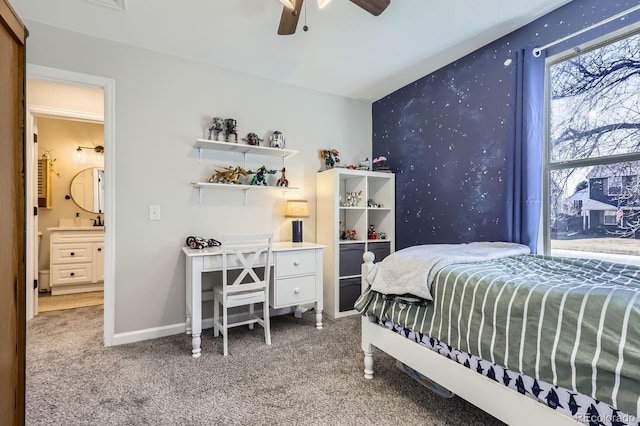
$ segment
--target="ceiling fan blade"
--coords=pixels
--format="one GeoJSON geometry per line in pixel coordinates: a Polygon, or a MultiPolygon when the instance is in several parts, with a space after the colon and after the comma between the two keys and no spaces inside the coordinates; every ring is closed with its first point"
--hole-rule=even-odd
{"type": "Polygon", "coordinates": [[[281,18],[278,29],[278,35],[290,35],[295,33],[300,14],[301,9],[303,4],[303,0],[295,0],[295,6],[293,10],[286,7],[283,7],[281,18]]]}
{"type": "Polygon", "coordinates": [[[390,0],[350,0],[352,2],[373,15],[376,16],[380,15],[390,4],[390,0]]]}

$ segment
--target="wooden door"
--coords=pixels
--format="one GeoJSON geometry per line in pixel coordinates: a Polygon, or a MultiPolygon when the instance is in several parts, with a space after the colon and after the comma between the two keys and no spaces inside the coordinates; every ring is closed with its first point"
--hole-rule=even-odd
{"type": "Polygon", "coordinates": [[[26,236],[25,221],[24,131],[25,121],[25,44],[26,32],[23,24],[7,0],[0,0],[0,221],[0,422],[4,425],[23,425],[25,420],[25,356],[26,352],[25,281],[25,240],[26,236]]]}

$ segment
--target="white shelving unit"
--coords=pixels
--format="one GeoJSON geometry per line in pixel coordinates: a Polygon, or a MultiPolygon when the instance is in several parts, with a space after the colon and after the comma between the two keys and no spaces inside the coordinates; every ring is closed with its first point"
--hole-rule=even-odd
{"type": "MultiPolygon", "coordinates": [[[[285,159],[298,153],[298,151],[293,150],[252,145],[227,142],[215,141],[204,139],[197,139],[194,146],[198,151],[199,162],[202,158],[202,151],[207,150],[236,153],[242,154],[242,166],[246,169],[246,154],[252,154],[261,156],[281,158],[283,168],[285,159]]],[[[252,190],[277,190],[283,192],[300,189],[296,187],[285,187],[256,185],[234,184],[230,184],[203,182],[191,182],[192,186],[198,190],[199,203],[201,201],[203,189],[213,189],[240,190],[244,192],[244,201],[246,205],[247,191],[252,190]]]]}
{"type": "Polygon", "coordinates": [[[391,173],[334,168],[317,174],[317,219],[317,243],[326,245],[323,255],[324,305],[325,311],[331,318],[337,318],[358,313],[353,308],[353,304],[361,292],[361,274],[362,256],[366,250],[376,253],[376,262],[395,250],[395,175],[391,173]],[[344,206],[340,204],[347,201],[347,193],[360,193],[361,197],[356,206],[344,206]],[[386,232],[386,239],[368,239],[368,231],[371,224],[377,233],[386,232]],[[356,230],[356,237],[352,240],[341,239],[344,230],[356,230]],[[372,201],[373,206],[369,205],[368,200],[372,201]]]}

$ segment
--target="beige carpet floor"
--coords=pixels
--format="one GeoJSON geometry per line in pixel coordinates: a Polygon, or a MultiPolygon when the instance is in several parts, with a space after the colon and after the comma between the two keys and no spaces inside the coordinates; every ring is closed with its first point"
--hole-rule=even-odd
{"type": "Polygon", "coordinates": [[[27,323],[26,396],[26,426],[389,426],[504,426],[500,422],[458,397],[441,398],[399,370],[390,356],[378,350],[374,358],[375,377],[366,381],[363,376],[363,354],[361,348],[361,319],[356,315],[335,320],[326,317],[323,330],[316,330],[314,311],[305,312],[300,320],[288,314],[271,318],[272,345],[266,345],[262,328],[236,327],[229,332],[229,357],[222,356],[222,337],[214,338],[212,329],[204,330],[202,336],[202,356],[197,359],[190,357],[191,339],[185,333],[105,348],[103,327],[104,313],[103,305],[43,313],[27,323]]]}
{"type": "Polygon", "coordinates": [[[64,295],[57,295],[53,296],[49,293],[40,293],[38,299],[38,312],[45,312],[69,309],[92,306],[102,305],[104,302],[104,291],[97,291],[95,292],[89,292],[64,295]]]}

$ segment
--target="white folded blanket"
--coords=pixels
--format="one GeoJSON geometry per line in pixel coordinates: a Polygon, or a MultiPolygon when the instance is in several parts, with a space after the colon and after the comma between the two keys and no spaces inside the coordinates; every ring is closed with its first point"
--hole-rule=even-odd
{"type": "Polygon", "coordinates": [[[530,253],[529,247],[521,244],[504,242],[473,242],[466,244],[434,244],[413,246],[392,253],[382,261],[376,264],[366,278],[373,290],[385,294],[409,294],[429,300],[433,300],[430,290],[433,281],[438,272],[446,266],[458,263],[470,263],[491,260],[509,256],[521,255],[530,253]]]}

